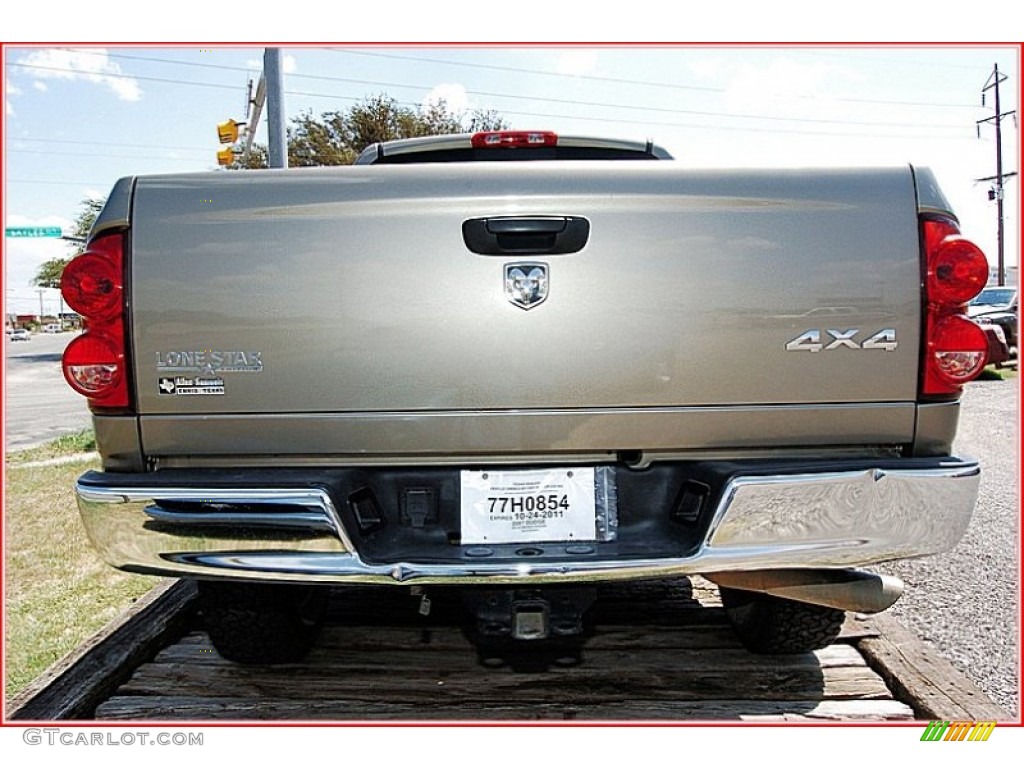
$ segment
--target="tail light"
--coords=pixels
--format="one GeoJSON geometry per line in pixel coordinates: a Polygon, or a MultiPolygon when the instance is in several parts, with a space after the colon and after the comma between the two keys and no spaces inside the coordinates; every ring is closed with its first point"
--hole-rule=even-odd
{"type": "Polygon", "coordinates": [[[988,263],[983,253],[974,243],[961,236],[956,222],[948,218],[933,217],[922,221],[924,246],[926,306],[922,396],[939,396],[959,394],[963,385],[979,375],[987,360],[988,343],[984,331],[965,315],[966,304],[984,288],[988,278],[988,263]]]}
{"type": "Polygon", "coordinates": [[[129,395],[125,349],[124,284],[124,234],[114,234],[97,239],[90,243],[87,250],[69,263],[62,275],[61,290],[66,303],[83,317],[85,331],[68,345],[63,355],[62,367],[65,378],[71,387],[88,398],[91,406],[113,408],[129,407],[129,395]]]}
{"type": "Polygon", "coordinates": [[[552,147],[557,145],[557,134],[549,131],[489,131],[475,133],[471,139],[473,149],[502,148],[552,147]]]}

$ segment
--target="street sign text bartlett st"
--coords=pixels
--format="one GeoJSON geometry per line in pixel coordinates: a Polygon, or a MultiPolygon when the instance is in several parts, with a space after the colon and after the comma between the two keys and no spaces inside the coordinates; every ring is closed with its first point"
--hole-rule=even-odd
{"type": "Polygon", "coordinates": [[[5,229],[5,237],[62,237],[62,227],[9,227],[5,229]]]}

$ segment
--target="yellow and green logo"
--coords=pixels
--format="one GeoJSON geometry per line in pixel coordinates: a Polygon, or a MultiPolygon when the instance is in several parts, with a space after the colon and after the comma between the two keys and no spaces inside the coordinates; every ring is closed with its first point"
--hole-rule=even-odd
{"type": "Polygon", "coordinates": [[[996,721],[985,721],[981,722],[967,721],[931,721],[926,727],[920,741],[987,741],[997,724],[996,721]]]}

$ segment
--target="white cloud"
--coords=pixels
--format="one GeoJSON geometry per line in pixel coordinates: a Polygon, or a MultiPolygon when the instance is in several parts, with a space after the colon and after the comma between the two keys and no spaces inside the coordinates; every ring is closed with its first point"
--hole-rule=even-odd
{"type": "Polygon", "coordinates": [[[57,215],[52,215],[32,217],[19,214],[9,214],[5,223],[5,227],[48,227],[59,226],[66,229],[71,227],[73,222],[65,217],[57,215]]]}
{"type": "Polygon", "coordinates": [[[584,50],[573,50],[562,53],[556,64],[556,70],[559,74],[576,76],[590,74],[596,69],[598,54],[596,50],[582,49],[584,50]]]}
{"type": "Polygon", "coordinates": [[[822,108],[822,97],[836,90],[840,83],[852,79],[852,72],[840,66],[801,63],[785,57],[776,59],[765,65],[742,64],[729,82],[725,96],[725,103],[734,110],[778,110],[783,104],[795,114],[817,114],[822,108]]]}
{"type": "MultiPolygon", "coordinates": [[[[23,91],[19,88],[9,81],[5,82],[5,94],[11,96],[22,95],[23,91]]],[[[5,111],[7,115],[14,115],[15,113],[12,102],[8,99],[5,98],[5,111]]]]}
{"type": "Polygon", "coordinates": [[[434,87],[422,101],[422,106],[426,108],[443,101],[449,112],[458,115],[465,112],[469,109],[469,98],[463,85],[456,83],[443,83],[434,87]]]}
{"type": "Polygon", "coordinates": [[[19,64],[35,67],[31,72],[37,79],[79,81],[90,82],[110,89],[119,99],[127,101],[138,101],[142,95],[142,91],[136,79],[123,75],[119,64],[109,59],[106,49],[48,49],[36,51],[20,59],[19,64]]]}
{"type": "Polygon", "coordinates": [[[38,80],[33,83],[33,87],[37,90],[41,92],[48,92],[48,87],[45,82],[38,80]]]}

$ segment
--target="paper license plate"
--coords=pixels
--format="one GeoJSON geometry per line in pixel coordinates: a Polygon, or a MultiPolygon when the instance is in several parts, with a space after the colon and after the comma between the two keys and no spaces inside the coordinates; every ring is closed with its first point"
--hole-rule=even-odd
{"type": "Polygon", "coordinates": [[[461,543],[466,544],[497,544],[542,542],[595,541],[597,536],[595,501],[595,472],[593,468],[575,467],[535,470],[497,471],[461,471],[461,543]]]}

